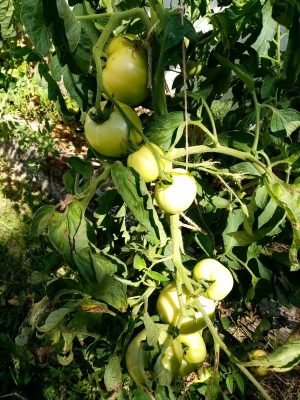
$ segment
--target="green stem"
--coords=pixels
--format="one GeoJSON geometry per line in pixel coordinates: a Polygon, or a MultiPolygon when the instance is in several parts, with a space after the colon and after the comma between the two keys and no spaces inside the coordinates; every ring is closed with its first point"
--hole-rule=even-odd
{"type": "MultiPolygon", "coordinates": [[[[264,173],[269,171],[266,170],[266,166],[253,155],[247,152],[242,151],[235,149],[230,148],[219,144],[218,143],[215,147],[211,147],[204,145],[193,146],[189,147],[189,154],[217,153],[222,154],[240,159],[244,161],[249,161],[255,165],[259,172],[263,174],[264,173]]],[[[175,148],[168,154],[166,156],[167,159],[173,159],[180,158],[185,156],[185,148],[175,148]]]]}
{"type": "Polygon", "coordinates": [[[210,108],[207,103],[205,99],[203,99],[202,102],[205,108],[210,120],[212,127],[212,132],[214,137],[215,137],[217,143],[218,141],[217,132],[215,122],[211,111],[210,108]]]}
{"type": "Polygon", "coordinates": [[[159,115],[166,115],[168,112],[165,93],[165,86],[164,67],[163,63],[164,55],[164,54],[161,50],[160,52],[155,72],[153,78],[153,88],[152,86],[154,102],[153,108],[154,106],[154,111],[159,115]]]}
{"type": "Polygon", "coordinates": [[[272,400],[272,399],[265,390],[250,372],[240,362],[231,352],[221,338],[218,333],[211,320],[205,311],[205,309],[199,301],[198,307],[203,316],[209,330],[215,342],[224,352],[228,357],[243,373],[247,377],[263,396],[265,400],[272,400]]]}
{"type": "Polygon", "coordinates": [[[254,89],[252,92],[252,94],[253,98],[255,107],[256,119],[255,133],[254,140],[252,148],[252,153],[255,154],[257,150],[259,140],[260,130],[260,124],[261,110],[261,106],[257,99],[256,93],[254,89]]]}
{"type": "Polygon", "coordinates": [[[181,233],[179,221],[179,214],[170,215],[170,226],[172,242],[173,260],[174,265],[176,269],[177,277],[178,275],[178,280],[182,282],[190,293],[193,293],[194,290],[192,285],[189,280],[188,276],[188,272],[185,268],[182,263],[180,250],[181,244],[181,233]]]}

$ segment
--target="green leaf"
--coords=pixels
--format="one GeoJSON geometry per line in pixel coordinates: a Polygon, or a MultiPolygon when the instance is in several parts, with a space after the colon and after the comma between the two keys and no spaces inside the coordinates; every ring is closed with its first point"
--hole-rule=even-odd
{"type": "Polygon", "coordinates": [[[79,43],[80,39],[81,29],[79,22],[76,20],[75,16],[65,1],[66,0],[56,0],[57,7],[59,18],[63,19],[64,23],[65,33],[68,41],[69,47],[71,52],[74,52],[79,43]]]}
{"type": "Polygon", "coordinates": [[[270,221],[274,214],[278,206],[276,202],[271,198],[265,207],[263,211],[259,216],[258,219],[258,229],[259,229],[268,222],[270,221]]]}
{"type": "Polygon", "coordinates": [[[34,215],[31,226],[31,235],[34,236],[39,236],[43,234],[46,230],[55,210],[55,206],[50,205],[46,205],[38,209],[34,215]]]}
{"type": "Polygon", "coordinates": [[[120,163],[115,163],[111,169],[112,178],[116,188],[131,211],[137,220],[148,233],[147,239],[154,244],[159,244],[163,247],[166,243],[167,238],[163,227],[154,208],[150,194],[144,182],[140,178],[139,174],[129,168],[125,167],[120,163]]]}
{"type": "Polygon", "coordinates": [[[123,384],[122,377],[122,370],[120,364],[121,360],[120,359],[117,355],[112,355],[110,358],[108,363],[105,368],[104,377],[104,383],[106,388],[108,392],[119,392],[122,388],[123,384]]]}
{"type": "Polygon", "coordinates": [[[251,46],[257,51],[259,55],[267,55],[270,47],[270,44],[274,38],[275,33],[277,28],[277,24],[272,17],[272,6],[270,0],[267,0],[265,4],[262,9],[262,18],[263,16],[262,24],[262,28],[261,32],[256,41],[251,46]]]}
{"type": "Polygon", "coordinates": [[[296,8],[295,6],[290,14],[291,24],[289,34],[288,44],[287,45],[286,54],[283,71],[283,78],[280,83],[283,88],[292,87],[295,83],[299,76],[300,72],[300,52],[298,51],[299,47],[300,37],[300,26],[299,22],[300,14],[300,8],[298,3],[296,8]]]}
{"type": "Polygon", "coordinates": [[[224,231],[223,230],[223,235],[224,249],[226,253],[231,251],[233,247],[237,245],[238,243],[236,239],[231,235],[232,232],[236,232],[241,224],[243,223],[244,218],[244,214],[242,210],[240,209],[236,209],[229,213],[227,220],[227,225],[224,231]]]}
{"type": "Polygon", "coordinates": [[[155,347],[157,344],[159,336],[159,330],[158,326],[154,322],[148,313],[146,312],[143,317],[143,321],[145,326],[147,341],[148,345],[151,347],[155,347]]]}
{"type": "Polygon", "coordinates": [[[0,25],[1,35],[4,39],[8,39],[12,38],[16,36],[16,31],[14,26],[13,23],[14,5],[13,0],[1,0],[0,7],[0,25]]]}
{"type": "Polygon", "coordinates": [[[242,163],[238,163],[231,167],[230,166],[230,170],[236,173],[242,174],[246,176],[261,176],[261,174],[253,164],[249,162],[240,162],[242,163]]]}
{"type": "Polygon", "coordinates": [[[234,44],[237,40],[238,39],[238,35],[234,21],[231,20],[226,14],[227,13],[213,13],[215,14],[211,14],[210,19],[215,31],[219,34],[220,34],[222,43],[224,47],[224,52],[228,52],[230,48],[232,48],[234,44]]]}
{"type": "Polygon", "coordinates": [[[46,319],[44,324],[42,326],[38,326],[37,329],[41,332],[49,332],[55,328],[63,321],[65,317],[69,314],[75,309],[75,304],[73,308],[61,308],[57,310],[51,312],[46,319]]]}
{"type": "Polygon", "coordinates": [[[151,278],[159,282],[165,282],[169,280],[169,278],[164,275],[161,274],[161,273],[154,271],[151,271],[147,272],[147,275],[151,278]]]}
{"type": "Polygon", "coordinates": [[[152,142],[159,146],[165,151],[169,150],[170,146],[175,146],[180,138],[176,136],[176,131],[179,127],[184,121],[184,116],[183,112],[171,112],[166,115],[156,115],[149,125],[146,126],[145,130],[145,134],[149,139],[152,142]]]}
{"type": "Polygon", "coordinates": [[[288,371],[297,366],[300,362],[300,339],[298,335],[294,335],[289,338],[283,345],[277,348],[274,352],[269,355],[251,360],[245,364],[250,367],[256,366],[267,367],[270,371],[279,372],[284,372],[288,371]]]}
{"type": "Polygon", "coordinates": [[[215,52],[215,56],[219,63],[223,66],[230,69],[244,82],[246,86],[250,91],[254,90],[254,82],[251,76],[245,70],[242,66],[231,62],[231,61],[224,57],[216,53],[215,52]]]}
{"type": "Polygon", "coordinates": [[[212,104],[211,105],[211,111],[215,119],[220,120],[222,120],[227,114],[230,110],[233,104],[232,100],[213,100],[212,104]]]}
{"type": "Polygon", "coordinates": [[[296,129],[300,127],[300,112],[290,108],[280,110],[273,108],[273,114],[271,120],[271,131],[274,132],[285,130],[286,130],[287,135],[290,136],[296,129]]]}
{"type": "Polygon", "coordinates": [[[124,312],[127,310],[128,302],[127,304],[126,287],[122,283],[118,281],[113,277],[107,275],[102,281],[100,285],[94,285],[93,290],[94,297],[104,301],[119,311],[124,312]]]}
{"type": "Polygon", "coordinates": [[[275,201],[280,207],[284,209],[291,224],[293,232],[293,241],[290,248],[289,252],[289,256],[291,264],[291,270],[295,271],[300,269],[300,266],[298,256],[298,252],[300,248],[300,184],[289,184],[279,180],[278,178],[273,175],[272,177],[265,177],[264,181],[269,194],[275,201]]]}
{"type": "Polygon", "coordinates": [[[51,29],[44,19],[44,9],[43,0],[23,0],[22,4],[21,15],[22,21],[26,29],[26,31],[33,43],[37,51],[44,57],[48,54],[50,48],[51,34],[51,29]]]}

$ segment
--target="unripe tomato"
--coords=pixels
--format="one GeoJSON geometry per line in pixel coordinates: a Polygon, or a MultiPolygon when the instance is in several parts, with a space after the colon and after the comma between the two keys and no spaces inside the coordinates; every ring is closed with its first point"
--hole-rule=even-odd
{"type": "MultiPolygon", "coordinates": [[[[129,128],[124,118],[116,107],[115,107],[107,120],[99,124],[93,121],[87,113],[84,128],[86,138],[90,146],[103,156],[112,157],[119,157],[124,155],[129,152],[132,146],[140,144],[142,141],[142,137],[133,128],[129,128]]],[[[128,118],[140,132],[142,129],[142,125],[140,120],[136,113],[132,108],[125,104],[119,103],[120,106],[128,118]]]]}
{"type": "Polygon", "coordinates": [[[191,205],[195,198],[197,193],[197,189],[196,182],[192,175],[184,169],[180,168],[175,168],[170,171],[173,182],[169,185],[163,185],[160,183],[157,184],[155,188],[155,198],[156,202],[161,209],[165,212],[169,214],[176,214],[184,211],[188,209],[191,205]]]}
{"type": "MultiPolygon", "coordinates": [[[[125,357],[128,373],[137,385],[143,385],[145,382],[145,376],[151,379],[153,372],[148,369],[152,360],[151,351],[147,351],[142,347],[142,342],[146,340],[146,330],[144,329],[134,337],[127,348],[125,357]]],[[[169,372],[171,377],[177,376],[183,355],[182,347],[180,343],[177,339],[173,339],[167,331],[168,327],[160,324],[156,324],[159,326],[159,335],[158,342],[161,347],[170,341],[170,345],[164,350],[161,361],[164,368],[169,372]]]]}
{"type": "Polygon", "coordinates": [[[131,35],[124,35],[126,36],[116,37],[111,41],[106,50],[108,57],[104,68],[102,72],[102,80],[104,88],[118,101],[120,101],[131,106],[135,106],[139,104],[147,97],[148,93],[147,85],[148,81],[148,70],[147,53],[141,41],[131,35]]]}
{"type": "MultiPolygon", "coordinates": [[[[174,327],[177,326],[180,318],[181,323],[179,329],[180,333],[191,333],[196,332],[204,328],[206,325],[205,321],[201,312],[195,310],[191,307],[189,310],[191,314],[186,316],[182,317],[178,295],[175,282],[173,281],[162,289],[157,300],[157,310],[161,320],[166,323],[174,327]]],[[[203,296],[191,297],[183,286],[182,300],[183,304],[187,306],[193,302],[200,302],[209,316],[213,319],[215,308],[215,303],[214,301],[203,296]]]]}
{"type": "Polygon", "coordinates": [[[127,166],[131,167],[137,171],[141,176],[146,183],[156,180],[159,177],[160,171],[171,169],[172,163],[167,161],[163,159],[158,159],[159,155],[164,155],[163,151],[155,144],[143,144],[137,151],[130,154],[127,159],[127,166]],[[156,159],[154,152],[155,150],[158,154],[156,159]]]}
{"type": "Polygon", "coordinates": [[[189,374],[197,368],[205,359],[207,354],[206,350],[206,346],[201,334],[202,333],[196,332],[194,333],[186,334],[182,334],[178,335],[177,340],[183,345],[184,351],[181,365],[179,369],[179,375],[183,377],[189,374]]]}
{"type": "Polygon", "coordinates": [[[233,287],[234,281],[231,272],[222,264],[218,260],[207,258],[209,259],[204,259],[198,262],[194,268],[193,273],[194,279],[199,280],[212,281],[212,282],[204,294],[210,299],[218,301],[223,299],[229,294],[233,287]]]}
{"type": "Polygon", "coordinates": [[[198,61],[196,61],[188,60],[186,64],[186,74],[188,78],[191,78],[200,73],[202,69],[202,64],[198,61]]]}
{"type": "MultiPolygon", "coordinates": [[[[255,349],[250,352],[249,351],[249,356],[250,360],[266,356],[268,354],[265,350],[261,349],[255,349]]],[[[268,368],[259,366],[260,367],[256,367],[252,368],[252,371],[258,376],[265,376],[269,373],[268,368]]]]}

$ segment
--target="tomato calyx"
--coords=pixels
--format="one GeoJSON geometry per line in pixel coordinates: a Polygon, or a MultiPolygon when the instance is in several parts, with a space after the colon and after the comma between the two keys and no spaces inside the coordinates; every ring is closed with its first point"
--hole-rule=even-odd
{"type": "Polygon", "coordinates": [[[91,120],[97,124],[101,124],[103,122],[108,120],[110,116],[114,109],[115,105],[110,101],[104,101],[106,102],[102,102],[103,107],[100,109],[98,109],[94,108],[89,111],[88,114],[91,120]]]}

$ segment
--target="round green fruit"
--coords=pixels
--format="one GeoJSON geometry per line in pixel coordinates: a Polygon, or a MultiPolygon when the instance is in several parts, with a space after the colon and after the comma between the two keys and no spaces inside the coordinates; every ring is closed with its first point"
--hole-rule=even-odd
{"type": "MultiPolygon", "coordinates": [[[[155,378],[155,372],[150,370],[149,368],[152,361],[152,355],[150,349],[148,352],[145,348],[146,344],[146,330],[144,329],[134,337],[127,348],[125,356],[128,373],[137,385],[144,385],[147,379],[151,379],[155,378]]],[[[169,372],[171,378],[178,375],[178,372],[182,361],[183,353],[181,344],[177,339],[173,339],[171,335],[167,331],[168,326],[157,324],[159,328],[159,333],[158,342],[161,347],[168,345],[163,352],[161,360],[161,363],[164,369],[169,372]]]]}
{"type": "Polygon", "coordinates": [[[158,183],[155,188],[155,199],[157,204],[165,213],[172,214],[176,214],[182,212],[186,210],[190,207],[194,200],[196,196],[197,192],[197,187],[196,182],[192,175],[184,169],[180,168],[175,168],[169,171],[172,178],[172,183],[168,185],[165,185],[161,183],[158,183]]]}
{"type": "Polygon", "coordinates": [[[107,58],[105,66],[102,72],[102,82],[104,87],[115,99],[131,106],[135,106],[141,103],[148,95],[147,82],[148,84],[148,68],[147,53],[142,42],[132,35],[126,35],[114,38],[108,46],[106,50],[107,58]]]}
{"type": "MultiPolygon", "coordinates": [[[[134,145],[135,147],[142,142],[142,137],[136,130],[131,127],[129,127],[126,121],[118,109],[115,106],[108,119],[100,123],[95,123],[87,113],[84,127],[85,135],[89,145],[101,155],[109,157],[120,157],[126,155],[134,145]]],[[[142,125],[140,120],[135,111],[126,104],[118,103],[121,108],[127,117],[137,129],[140,132],[142,132],[142,125]]],[[[104,107],[105,102],[102,103],[104,107]]]]}
{"type": "Polygon", "coordinates": [[[204,294],[209,298],[218,301],[223,299],[229,294],[233,287],[234,282],[233,277],[230,271],[222,264],[218,260],[207,258],[209,259],[204,259],[198,262],[194,268],[193,273],[193,277],[197,280],[201,280],[211,282],[208,288],[204,294]]]}
{"type": "Polygon", "coordinates": [[[161,290],[157,300],[157,310],[161,320],[165,323],[179,328],[180,333],[191,333],[196,332],[204,328],[206,325],[205,321],[201,312],[194,309],[192,305],[198,302],[203,306],[210,318],[213,318],[215,310],[215,302],[212,300],[204,296],[199,296],[191,297],[187,291],[183,287],[182,300],[183,304],[188,307],[190,315],[182,316],[177,290],[175,282],[171,282],[161,290]],[[180,322],[180,326],[176,325],[180,322]]]}
{"type": "Polygon", "coordinates": [[[127,159],[127,165],[132,168],[136,170],[141,176],[146,183],[148,183],[157,180],[161,172],[172,168],[172,163],[159,157],[164,155],[163,151],[155,144],[151,143],[142,145],[138,150],[130,154],[127,159]]]}

